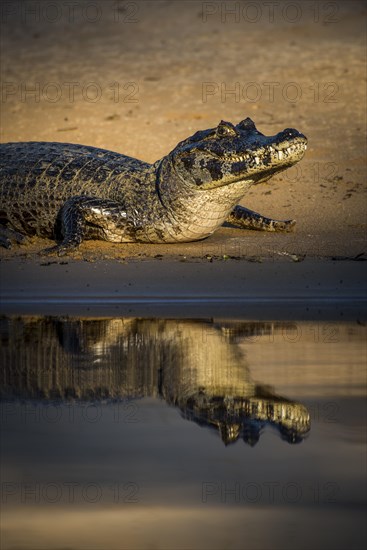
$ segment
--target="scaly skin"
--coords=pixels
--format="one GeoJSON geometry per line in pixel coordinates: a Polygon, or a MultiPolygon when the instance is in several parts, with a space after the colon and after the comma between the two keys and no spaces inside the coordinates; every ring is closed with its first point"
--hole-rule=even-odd
{"type": "Polygon", "coordinates": [[[22,242],[24,235],[36,235],[62,241],[49,251],[62,255],[77,247],[85,239],[101,239],[119,243],[136,242],[169,243],[194,241],[208,237],[226,221],[240,227],[274,231],[288,231],[296,222],[273,220],[239,206],[238,203],[253,184],[266,181],[274,174],[291,166],[302,158],[306,149],[307,139],[295,129],[287,129],[274,136],[266,137],[257,130],[251,119],[247,118],[236,126],[222,120],[216,128],[199,132],[179,143],[173,151],[152,165],[117,153],[87,146],[47,142],[8,143],[0,145],[1,158],[0,173],[0,244],[9,247],[12,241],[22,242]]]}

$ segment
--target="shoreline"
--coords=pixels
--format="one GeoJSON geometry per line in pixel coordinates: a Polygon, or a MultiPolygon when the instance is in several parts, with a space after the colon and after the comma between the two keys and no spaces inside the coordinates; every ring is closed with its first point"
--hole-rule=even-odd
{"type": "Polygon", "coordinates": [[[149,259],[124,262],[109,260],[94,262],[67,259],[46,262],[16,258],[1,262],[1,283],[0,287],[1,311],[2,315],[38,314],[42,315],[105,316],[206,317],[215,316],[245,319],[291,320],[356,320],[363,323],[367,316],[367,294],[366,290],[367,266],[364,261],[305,260],[299,263],[286,260],[256,262],[237,260],[190,261],[149,259]]]}

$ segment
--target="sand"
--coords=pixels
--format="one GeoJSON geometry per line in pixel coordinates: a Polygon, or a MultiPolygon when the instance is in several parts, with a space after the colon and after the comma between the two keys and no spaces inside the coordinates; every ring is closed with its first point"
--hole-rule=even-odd
{"type": "MultiPolygon", "coordinates": [[[[278,264],[284,272],[283,296],[293,296],[291,289],[304,261],[325,262],[323,285],[332,277],[339,281],[346,262],[361,281],[366,269],[363,260],[366,256],[365,88],[365,6],[363,2],[278,2],[272,11],[266,2],[245,3],[166,1],[118,3],[108,2],[76,2],[73,14],[64,2],[3,2],[1,50],[2,67],[1,141],[55,141],[79,143],[109,149],[152,162],[167,154],[179,141],[197,130],[215,126],[222,118],[236,123],[249,115],[263,133],[272,135],[287,127],[295,127],[309,138],[307,153],[299,165],[250,190],[241,204],[277,219],[297,219],[296,231],[288,234],[267,233],[223,227],[206,241],[173,245],[119,245],[93,241],[83,243],[79,251],[66,259],[44,258],[37,254],[51,242],[34,238],[27,245],[1,251],[2,290],[15,273],[22,272],[21,280],[42,289],[37,273],[45,272],[53,285],[77,280],[83,287],[85,263],[92,264],[102,284],[107,285],[106,264],[125,285],[134,281],[133,269],[149,283],[152,277],[178,281],[189,276],[195,296],[202,291],[195,288],[195,273],[200,265],[210,280],[216,280],[223,298],[234,284],[236,297],[244,294],[240,276],[251,271],[255,298],[258,277],[270,296],[278,264]],[[221,280],[230,263],[234,277],[221,280]],[[74,276],[65,276],[65,260],[74,276]],[[230,4],[234,6],[234,14],[228,12],[230,4]]],[[[332,295],[340,292],[334,284],[332,295]]]]}

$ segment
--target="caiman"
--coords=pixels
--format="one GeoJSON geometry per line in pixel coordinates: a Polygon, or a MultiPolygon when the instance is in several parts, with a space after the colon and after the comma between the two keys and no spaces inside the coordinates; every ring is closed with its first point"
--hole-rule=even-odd
{"type": "Polygon", "coordinates": [[[252,185],[266,181],[272,176],[301,160],[307,147],[307,138],[295,129],[286,129],[273,136],[266,136],[259,132],[251,119],[247,118],[236,125],[222,120],[216,128],[196,132],[193,136],[182,141],[166,156],[152,164],[110,151],[83,145],[53,142],[25,142],[1,144],[0,187],[0,245],[10,247],[13,241],[22,243],[25,235],[36,235],[57,240],[58,244],[46,251],[63,255],[76,248],[85,239],[100,239],[117,243],[139,242],[150,243],[171,243],[195,241],[208,237],[226,221],[238,227],[274,231],[288,231],[294,226],[294,220],[280,221],[265,217],[238,204],[252,185]]]}
{"type": "MultiPolygon", "coordinates": [[[[114,407],[122,400],[126,404],[125,419],[134,423],[132,415],[140,409],[135,400],[148,397],[161,400],[178,409],[183,417],[217,433],[226,445],[242,440],[253,447],[268,428],[274,428],[283,439],[291,444],[299,443],[307,437],[311,428],[310,412],[304,405],[276,393],[272,387],[254,380],[246,355],[246,342],[260,336],[269,338],[282,333],[285,325],[281,323],[255,321],[237,321],[208,319],[90,318],[24,316],[0,317],[3,366],[0,370],[0,400],[39,404],[51,401],[54,405],[93,402],[97,408],[101,401],[114,407]]],[[[7,411],[16,412],[10,406],[7,411]]]]}

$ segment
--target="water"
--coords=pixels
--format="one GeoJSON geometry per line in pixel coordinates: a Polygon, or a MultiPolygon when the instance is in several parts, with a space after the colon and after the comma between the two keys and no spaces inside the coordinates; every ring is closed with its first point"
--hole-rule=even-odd
{"type": "Polygon", "coordinates": [[[82,318],[26,316],[1,318],[2,520],[2,549],[220,549],[357,549],[365,547],[364,508],[365,504],[366,328],[361,322],[257,322],[223,319],[82,318]]]}

